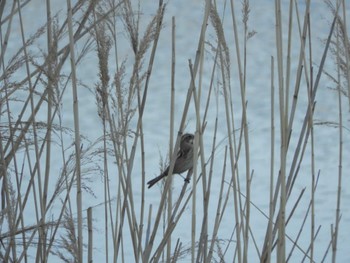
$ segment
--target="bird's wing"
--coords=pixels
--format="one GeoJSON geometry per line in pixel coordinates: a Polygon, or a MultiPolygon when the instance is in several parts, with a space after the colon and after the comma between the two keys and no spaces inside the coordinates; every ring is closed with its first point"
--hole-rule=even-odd
{"type": "Polygon", "coordinates": [[[177,159],[182,157],[186,155],[185,151],[184,151],[180,149],[177,154],[177,159]]]}

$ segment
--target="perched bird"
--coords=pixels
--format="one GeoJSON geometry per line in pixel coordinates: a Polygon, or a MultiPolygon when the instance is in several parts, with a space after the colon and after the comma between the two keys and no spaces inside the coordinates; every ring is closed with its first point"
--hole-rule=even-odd
{"type": "MultiPolygon", "coordinates": [[[[193,167],[193,146],[194,136],[193,134],[185,133],[181,138],[180,147],[179,152],[178,152],[173,171],[174,174],[179,174],[184,172],[188,170],[193,167]]],[[[167,176],[169,171],[169,166],[168,166],[163,173],[148,182],[147,181],[148,187],[149,188],[150,188],[159,181],[163,178],[167,176]]]]}

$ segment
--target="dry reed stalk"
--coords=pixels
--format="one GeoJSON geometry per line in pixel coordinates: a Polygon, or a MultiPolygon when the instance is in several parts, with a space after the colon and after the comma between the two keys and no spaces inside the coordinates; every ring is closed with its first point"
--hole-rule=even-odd
{"type": "MultiPolygon", "coordinates": [[[[314,260],[314,250],[315,228],[315,197],[316,183],[315,176],[316,178],[315,171],[315,163],[314,130],[314,118],[313,111],[309,110],[313,113],[311,114],[310,115],[310,122],[309,124],[311,128],[311,171],[312,175],[311,182],[311,217],[310,246],[310,261],[313,262],[314,260]]],[[[311,86],[312,88],[313,86],[313,77],[312,72],[313,74],[312,61],[312,55],[311,32],[311,28],[310,15],[308,15],[308,19],[309,45],[309,67],[311,78],[310,84],[308,86],[308,95],[311,96],[312,92],[311,86]]],[[[309,99],[308,107],[313,107],[313,104],[310,104],[310,100],[309,99]]],[[[308,99],[310,98],[309,96],[308,99]]]]}
{"type": "Polygon", "coordinates": [[[270,98],[271,104],[271,120],[270,124],[271,134],[270,159],[270,175],[269,198],[269,215],[268,219],[269,219],[266,233],[265,240],[267,240],[267,249],[266,262],[269,263],[271,262],[272,242],[272,234],[273,216],[275,211],[275,207],[273,206],[274,186],[275,179],[274,178],[274,174],[275,152],[275,106],[274,108],[275,102],[275,91],[274,78],[275,80],[274,73],[274,58],[275,57],[271,56],[271,100],[270,98]]]}
{"type": "MultiPolygon", "coordinates": [[[[226,169],[227,151],[227,147],[225,147],[225,151],[223,167],[221,183],[220,188],[220,192],[218,200],[217,208],[214,226],[213,227],[213,232],[210,244],[209,249],[206,260],[207,262],[211,262],[213,255],[214,248],[215,242],[217,239],[218,232],[220,225],[221,221],[220,219],[222,216],[225,210],[223,209],[226,207],[220,208],[222,207],[221,203],[222,203],[224,184],[225,180],[226,169]]],[[[216,136],[214,136],[213,140],[213,149],[215,145],[216,136]]],[[[215,127],[215,133],[213,134],[216,134],[217,126],[217,121],[215,127]]],[[[213,150],[212,155],[215,154],[213,150]]]]}
{"type": "Polygon", "coordinates": [[[275,0],[276,35],[277,57],[278,79],[279,103],[280,107],[279,111],[280,115],[281,147],[280,162],[280,175],[279,173],[280,181],[280,206],[278,225],[278,238],[277,257],[277,261],[281,262],[285,262],[285,217],[286,195],[286,166],[287,144],[287,139],[288,135],[287,126],[288,119],[287,118],[287,112],[285,106],[285,98],[286,98],[283,80],[284,80],[283,69],[283,58],[282,35],[282,27],[281,8],[281,4],[279,0],[275,0]]]}
{"type": "Polygon", "coordinates": [[[83,261],[83,241],[82,218],[82,191],[81,187],[82,183],[81,178],[81,154],[80,131],[79,108],[78,100],[76,68],[75,63],[74,39],[73,32],[72,13],[72,9],[70,0],[67,0],[68,26],[70,49],[70,56],[72,75],[72,82],[73,104],[74,121],[75,141],[75,150],[76,166],[77,188],[77,195],[76,197],[78,217],[77,249],[77,253],[76,257],[79,263],[83,261]]]}
{"type": "Polygon", "coordinates": [[[180,243],[178,238],[174,251],[173,256],[170,262],[174,263],[177,262],[178,258],[179,258],[182,244],[181,241],[180,243]]]}
{"type": "Polygon", "coordinates": [[[87,215],[88,229],[88,254],[87,261],[88,263],[92,263],[93,261],[93,230],[92,213],[92,207],[89,207],[87,211],[87,215]]]}
{"type": "MultiPolygon", "coordinates": [[[[176,55],[176,27],[175,18],[173,15],[172,20],[172,33],[171,37],[172,41],[171,67],[171,78],[170,95],[171,93],[170,100],[170,128],[169,133],[170,137],[169,142],[169,156],[171,156],[173,149],[174,126],[175,104],[175,77],[176,55]]],[[[173,204],[172,195],[172,178],[171,176],[170,186],[168,194],[167,213],[167,223],[170,224],[171,222],[172,208],[173,204]]],[[[167,253],[166,255],[168,263],[171,259],[171,250],[172,252],[171,243],[171,239],[169,239],[167,245],[167,253]]],[[[175,256],[178,253],[174,252],[175,256]]],[[[174,256],[176,262],[176,256],[175,257],[174,256]]],[[[177,245],[178,247],[178,242],[177,245]]]]}
{"type": "MultiPolygon", "coordinates": [[[[198,149],[199,145],[198,140],[198,133],[200,118],[198,110],[198,99],[196,91],[196,86],[194,78],[193,70],[193,66],[191,60],[189,60],[189,68],[191,77],[192,95],[195,106],[196,118],[196,129],[193,147],[193,160],[198,160],[198,149]]],[[[192,171],[192,211],[197,211],[197,174],[197,163],[198,162],[194,161],[192,171]]],[[[193,212],[191,218],[191,262],[193,263],[195,260],[196,238],[196,222],[197,218],[195,212],[193,212]]],[[[198,59],[202,60],[202,56],[198,59]]],[[[203,51],[203,45],[201,49],[203,51]]]]}
{"type": "MultiPolygon", "coordinates": [[[[340,82],[341,74],[340,65],[338,62],[337,67],[337,77],[338,87],[337,86],[338,93],[338,111],[339,117],[338,115],[339,121],[339,157],[338,170],[337,201],[336,205],[335,224],[334,232],[332,234],[332,262],[334,263],[336,262],[338,238],[340,217],[341,194],[342,186],[342,181],[343,173],[342,169],[343,165],[343,125],[342,102],[342,96],[340,86],[341,80],[340,82]]],[[[339,34],[337,34],[336,40],[337,54],[338,60],[339,62],[340,43],[339,34]]],[[[339,23],[338,25],[335,31],[339,30],[339,23]]],[[[336,6],[340,6],[338,2],[336,6]]]]}

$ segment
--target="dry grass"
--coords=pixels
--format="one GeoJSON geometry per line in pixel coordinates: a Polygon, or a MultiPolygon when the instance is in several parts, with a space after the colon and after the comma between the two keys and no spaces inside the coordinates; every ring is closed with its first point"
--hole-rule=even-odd
{"type": "Polygon", "coordinates": [[[188,70],[190,79],[183,109],[175,109],[175,99],[176,31],[176,17],[172,18],[171,80],[169,109],[170,135],[169,146],[170,172],[173,168],[180,138],[184,131],[189,110],[193,106],[195,113],[195,156],[196,162],[186,178],[191,180],[190,184],[185,183],[178,196],[173,193],[171,176],[167,177],[162,186],[158,206],[147,206],[144,115],[148,99],[149,87],[167,6],[161,1],[151,17],[144,19],[140,2],[108,0],[77,1],[73,6],[70,0],[64,3],[66,12],[52,13],[52,1],[46,0],[46,24],[38,28],[29,37],[22,16],[27,16],[33,1],[0,1],[1,31],[0,113],[1,199],[0,224],[0,259],[5,262],[51,262],[52,257],[64,262],[93,262],[96,243],[111,262],[176,262],[191,258],[191,262],[251,262],[250,255],[254,254],[262,262],[286,262],[291,260],[296,252],[301,253],[306,261],[315,262],[315,255],[322,253],[324,261],[336,262],[338,237],[341,230],[341,201],[344,129],[343,102],[350,92],[349,53],[345,1],[327,2],[334,19],[329,28],[329,35],[325,42],[323,54],[312,54],[310,2],[306,0],[304,14],[299,13],[298,1],[290,1],[288,24],[283,24],[280,0],[275,1],[275,53],[271,58],[271,115],[269,119],[271,136],[269,179],[270,193],[267,213],[252,202],[254,173],[250,150],[249,111],[247,88],[249,41],[253,41],[256,32],[249,27],[251,9],[255,7],[245,0],[237,7],[233,0],[226,2],[227,11],[219,10],[214,1],[205,1],[194,62],[189,60],[188,70]],[[315,251],[315,243],[321,227],[316,224],[315,203],[320,172],[316,169],[314,131],[323,127],[326,122],[314,119],[315,100],[323,74],[334,82],[338,97],[334,105],[339,108],[339,121],[332,124],[339,132],[337,208],[327,251],[315,251]],[[82,117],[79,111],[85,102],[80,97],[82,88],[96,101],[96,112],[102,128],[97,139],[91,142],[81,129],[82,117]],[[79,72],[84,69],[84,58],[90,54],[97,54],[98,71],[92,84],[79,79],[79,72]],[[295,237],[289,236],[286,228],[305,199],[308,205],[295,237]],[[295,186],[302,162],[310,157],[310,184],[299,191],[295,186]],[[293,21],[297,21],[300,40],[296,71],[291,70],[292,34],[293,21]],[[175,239],[173,234],[188,208],[192,211],[188,225],[190,240],[175,239]],[[252,220],[252,210],[258,210],[266,219],[264,240],[257,239],[252,220]],[[308,102],[306,109],[298,105],[301,81],[306,82],[308,102]],[[330,56],[334,57],[336,74],[324,71],[325,59],[330,56]],[[295,129],[295,113],[304,109],[304,119],[300,131],[295,129]],[[13,51],[8,45],[13,33],[20,43],[18,50],[13,51]],[[130,56],[125,58],[118,54],[120,45],[129,46],[130,56]],[[65,113],[72,106],[71,126],[64,125],[65,113]],[[208,112],[217,112],[220,106],[225,114],[208,120],[208,112]],[[314,75],[313,56],[321,56],[321,63],[314,75]],[[209,88],[203,84],[205,70],[211,72],[209,88]],[[224,139],[218,137],[218,123],[221,119],[225,135],[224,139]],[[91,199],[102,194],[102,200],[98,205],[91,204],[91,199]],[[297,139],[296,148],[290,149],[291,133],[297,139]],[[217,196],[212,194],[214,179],[219,183],[217,196]],[[231,217],[231,227],[223,226],[223,217],[231,217]],[[209,149],[202,140],[208,133],[211,140],[209,149]],[[223,160],[217,160],[218,148],[224,149],[223,160]],[[239,84],[239,93],[233,94],[232,83],[239,84]],[[310,241],[299,242],[306,231],[310,241]],[[238,74],[233,74],[232,64],[237,65],[238,74]],[[19,32],[14,32],[13,23],[19,24],[19,32]],[[134,167],[142,173],[135,179],[134,167]],[[222,239],[222,230],[232,237],[222,239]],[[181,117],[180,123],[175,123],[175,114],[181,117]],[[224,21],[230,21],[231,27],[224,27],[224,21]],[[37,48],[43,38],[46,46],[37,48]],[[240,104],[232,102],[239,94],[240,104]],[[241,12],[242,20],[238,21],[236,15],[241,12]],[[224,105],[216,104],[220,96],[224,105]],[[233,36],[233,44],[228,41],[228,36],[233,36]],[[103,188],[97,192],[93,184],[103,188]],[[234,107],[239,107],[240,117],[234,107]],[[209,122],[214,129],[207,129],[209,122]],[[203,212],[197,214],[198,206],[203,212]],[[100,225],[96,227],[94,217],[100,225]]]}

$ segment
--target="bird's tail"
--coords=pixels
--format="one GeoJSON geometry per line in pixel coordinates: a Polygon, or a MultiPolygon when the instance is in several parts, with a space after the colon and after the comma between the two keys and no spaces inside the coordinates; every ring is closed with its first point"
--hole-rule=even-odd
{"type": "Polygon", "coordinates": [[[148,186],[148,188],[150,188],[159,181],[164,178],[167,174],[168,173],[163,172],[162,174],[147,182],[148,186]]]}

